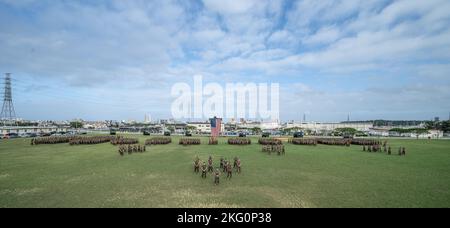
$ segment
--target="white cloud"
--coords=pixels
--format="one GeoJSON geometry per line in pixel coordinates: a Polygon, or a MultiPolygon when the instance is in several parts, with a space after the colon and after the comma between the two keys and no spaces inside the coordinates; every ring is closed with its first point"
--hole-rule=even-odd
{"type": "Polygon", "coordinates": [[[259,1],[251,0],[242,0],[238,1],[232,0],[219,0],[221,1],[213,0],[203,0],[204,3],[207,9],[220,13],[225,14],[238,14],[247,12],[255,6],[258,2],[259,1]]]}
{"type": "MultiPolygon", "coordinates": [[[[17,73],[31,75],[39,81],[58,81],[79,88],[88,87],[92,90],[123,88],[135,91],[132,95],[145,97],[150,104],[152,99],[163,107],[165,92],[173,82],[186,80],[195,74],[203,74],[209,80],[225,81],[247,79],[262,81],[286,80],[293,84],[286,92],[295,95],[297,99],[311,105],[306,109],[323,111],[330,109],[347,112],[338,105],[347,99],[357,99],[357,105],[371,104],[388,100],[365,97],[374,95],[373,91],[366,90],[367,84],[357,84],[348,92],[322,91],[307,83],[308,79],[320,84],[330,76],[339,78],[345,75],[366,78],[370,75],[383,83],[391,82],[383,73],[403,79],[410,77],[410,83],[425,82],[422,88],[431,88],[431,84],[445,84],[448,80],[450,49],[450,2],[445,0],[416,1],[358,0],[323,1],[301,0],[294,2],[292,8],[285,9],[286,1],[247,0],[241,1],[228,0],[218,1],[206,0],[202,2],[156,1],[126,1],[118,0],[88,4],[76,1],[20,1],[0,0],[1,4],[10,6],[0,10],[0,64],[17,73]],[[317,109],[313,107],[315,103],[325,99],[327,105],[317,109]],[[146,96],[140,93],[150,88],[159,92],[146,96]],[[19,16],[28,13],[27,18],[19,16]]],[[[403,95],[393,102],[412,102],[412,94],[402,90],[403,95]]],[[[440,97],[447,98],[449,93],[443,89],[434,88],[440,97]]],[[[422,93],[416,83],[407,88],[422,93]]],[[[287,100],[288,107],[297,107],[295,102],[287,100]]],[[[391,85],[394,89],[404,88],[397,85],[391,85]]],[[[342,86],[338,79],[334,86],[342,86]]],[[[356,106],[348,103],[348,109],[356,106]]],[[[365,111],[370,112],[369,108],[363,107],[365,111]]]]}
{"type": "Polygon", "coordinates": [[[331,27],[324,27],[319,30],[313,35],[305,38],[303,41],[304,44],[311,45],[328,44],[334,42],[340,38],[341,38],[342,34],[338,28],[334,26],[329,26],[331,27]]]}

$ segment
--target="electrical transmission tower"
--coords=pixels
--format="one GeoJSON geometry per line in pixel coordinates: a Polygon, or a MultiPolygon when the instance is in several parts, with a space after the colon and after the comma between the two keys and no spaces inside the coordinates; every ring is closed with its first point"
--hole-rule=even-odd
{"type": "Polygon", "coordinates": [[[4,125],[8,124],[12,124],[16,121],[16,116],[14,108],[12,99],[11,78],[11,73],[5,73],[4,86],[4,96],[2,109],[0,117],[4,125]]]}

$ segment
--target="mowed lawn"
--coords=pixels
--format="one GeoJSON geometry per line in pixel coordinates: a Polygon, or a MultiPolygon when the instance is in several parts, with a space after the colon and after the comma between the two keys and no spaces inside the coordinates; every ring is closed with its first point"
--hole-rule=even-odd
{"type": "MultiPolygon", "coordinates": [[[[395,155],[400,144],[408,149],[406,157],[376,153],[363,152],[360,146],[347,147],[320,145],[316,147],[286,144],[286,156],[281,156],[264,154],[254,138],[251,146],[226,145],[224,137],[218,146],[207,145],[208,138],[202,138],[203,145],[186,147],[178,145],[178,137],[173,137],[173,144],[148,147],[147,152],[120,157],[116,147],[109,144],[70,146],[66,144],[30,146],[30,139],[0,140],[0,207],[450,207],[450,140],[389,139],[389,143],[392,147],[395,155]],[[231,180],[227,180],[222,174],[220,186],[214,186],[212,174],[206,180],[193,173],[192,163],[196,155],[205,161],[211,154],[217,167],[220,156],[231,159],[235,156],[241,157],[243,174],[235,174],[231,180]]],[[[139,136],[141,143],[148,137],[139,136]]]]}

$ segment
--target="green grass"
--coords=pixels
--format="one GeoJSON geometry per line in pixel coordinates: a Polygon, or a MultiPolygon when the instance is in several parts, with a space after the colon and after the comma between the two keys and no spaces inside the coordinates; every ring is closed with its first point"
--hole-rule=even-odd
{"type": "MultiPolygon", "coordinates": [[[[235,146],[225,144],[225,139],[221,139],[219,146],[206,146],[208,138],[202,138],[204,145],[184,147],[177,145],[178,138],[174,137],[173,143],[169,145],[152,146],[144,153],[120,157],[115,146],[108,144],[77,146],[71,146],[67,144],[31,146],[28,139],[4,140],[0,142],[0,207],[450,207],[450,140],[433,140],[389,139],[395,153],[400,145],[407,147],[407,157],[363,152],[360,146],[343,147],[320,145],[316,147],[286,144],[286,156],[268,155],[260,151],[261,147],[254,142],[249,146],[235,146]],[[193,173],[192,162],[197,154],[205,161],[210,154],[214,156],[216,166],[221,155],[230,159],[238,155],[242,161],[243,173],[228,180],[222,177],[220,186],[214,186],[212,176],[202,179],[193,173]]],[[[141,143],[146,139],[142,135],[141,143]]]]}

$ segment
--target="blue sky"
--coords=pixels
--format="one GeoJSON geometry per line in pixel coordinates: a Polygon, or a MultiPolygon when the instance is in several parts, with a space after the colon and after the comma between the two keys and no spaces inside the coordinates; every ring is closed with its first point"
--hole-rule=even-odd
{"type": "Polygon", "coordinates": [[[447,119],[450,111],[450,4],[448,0],[409,0],[405,1],[371,0],[314,1],[310,0],[288,1],[245,0],[163,1],[121,1],[0,0],[0,72],[13,72],[13,96],[18,116],[27,119],[65,119],[80,118],[96,120],[109,119],[143,119],[145,114],[151,114],[153,119],[170,117],[170,106],[174,98],[169,95],[173,84],[179,82],[191,83],[193,75],[202,74],[207,82],[274,82],[281,84],[280,116],[282,120],[301,119],[305,112],[308,120],[325,121],[345,121],[349,112],[352,120],[379,119],[430,119],[436,116],[447,119]]]}

